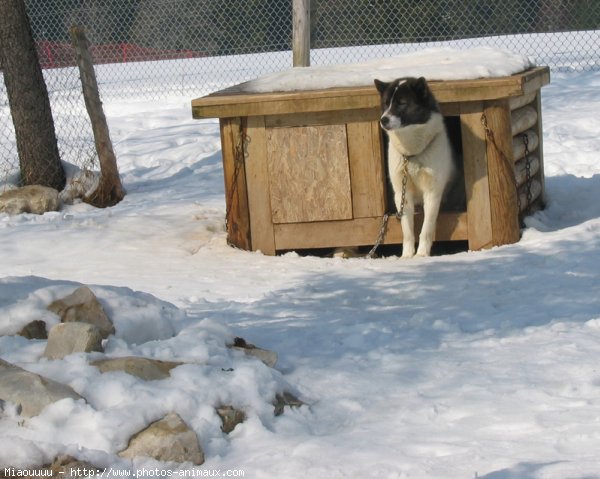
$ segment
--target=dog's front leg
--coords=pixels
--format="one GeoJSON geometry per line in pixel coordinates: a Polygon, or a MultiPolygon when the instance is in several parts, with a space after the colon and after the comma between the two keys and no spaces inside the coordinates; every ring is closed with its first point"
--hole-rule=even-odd
{"type": "Polygon", "coordinates": [[[401,219],[400,218],[403,237],[403,245],[402,258],[408,258],[413,257],[415,252],[414,219],[414,196],[410,176],[404,183],[404,175],[407,174],[404,163],[405,159],[391,144],[388,150],[388,162],[389,174],[393,189],[394,195],[394,201],[398,212],[403,212],[401,219]]]}
{"type": "Polygon", "coordinates": [[[419,238],[419,243],[417,252],[417,256],[429,256],[434,238],[441,200],[442,195],[437,192],[431,192],[423,196],[424,219],[422,229],[419,238]]]}
{"type": "MultiPolygon", "coordinates": [[[[403,214],[401,218],[401,223],[403,238],[402,258],[410,258],[414,256],[415,252],[414,218],[414,194],[407,188],[404,200],[403,214]]],[[[397,194],[396,197],[396,203],[399,212],[401,209],[401,194],[399,199],[397,194]]]]}

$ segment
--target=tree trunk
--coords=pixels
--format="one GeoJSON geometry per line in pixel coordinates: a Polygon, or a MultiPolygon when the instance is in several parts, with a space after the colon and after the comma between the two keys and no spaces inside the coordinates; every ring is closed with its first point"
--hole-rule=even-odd
{"type": "Polygon", "coordinates": [[[21,174],[21,182],[26,185],[37,184],[52,187],[60,191],[64,188],[66,182],[65,173],[60,159],[47,90],[39,63],[28,18],[23,0],[0,0],[0,65],[2,69],[15,131],[21,174]]]}
{"type": "Polygon", "coordinates": [[[71,38],[77,54],[77,62],[80,73],[85,103],[91,122],[101,170],[100,182],[96,190],[83,200],[97,207],[113,206],[122,200],[125,195],[120,179],[116,159],[110,138],[107,122],[102,107],[96,78],[90,54],[88,48],[88,42],[83,28],[76,26],[71,26],[71,38]]]}

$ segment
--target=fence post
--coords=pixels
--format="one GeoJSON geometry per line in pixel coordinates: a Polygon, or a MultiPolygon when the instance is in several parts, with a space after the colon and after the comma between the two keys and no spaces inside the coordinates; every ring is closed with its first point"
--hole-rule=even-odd
{"type": "Polygon", "coordinates": [[[293,0],[293,67],[299,66],[303,67],[310,66],[310,0],[293,0]]]}

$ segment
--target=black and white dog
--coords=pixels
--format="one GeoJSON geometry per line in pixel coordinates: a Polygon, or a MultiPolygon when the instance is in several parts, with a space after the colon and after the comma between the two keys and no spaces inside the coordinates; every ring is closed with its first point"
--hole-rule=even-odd
{"type": "Polygon", "coordinates": [[[379,122],[389,138],[388,153],[388,167],[390,180],[394,191],[394,200],[398,211],[403,211],[401,222],[403,237],[403,258],[409,258],[415,255],[414,215],[415,204],[423,204],[424,220],[418,243],[417,256],[429,256],[436,229],[436,223],[442,199],[445,191],[455,174],[452,149],[439,106],[425,79],[408,77],[399,79],[389,83],[375,80],[375,85],[381,96],[382,115],[379,122]],[[403,179],[405,175],[409,176],[405,182],[403,202],[403,179]]]}

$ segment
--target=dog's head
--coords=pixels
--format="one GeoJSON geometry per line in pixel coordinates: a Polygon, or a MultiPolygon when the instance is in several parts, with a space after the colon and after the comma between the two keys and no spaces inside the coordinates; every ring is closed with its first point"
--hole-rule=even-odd
{"type": "Polygon", "coordinates": [[[392,82],[385,82],[375,79],[375,85],[381,96],[381,108],[382,112],[380,123],[383,129],[392,130],[413,124],[423,124],[429,120],[432,112],[439,112],[439,107],[424,77],[416,78],[408,77],[398,79],[392,82]]]}

